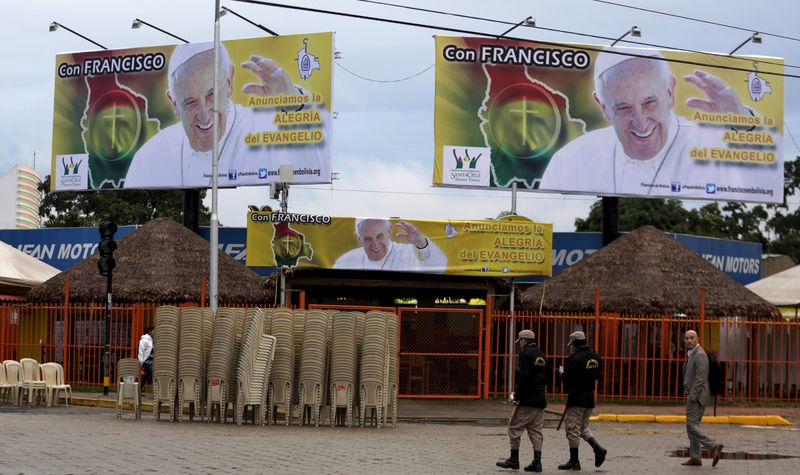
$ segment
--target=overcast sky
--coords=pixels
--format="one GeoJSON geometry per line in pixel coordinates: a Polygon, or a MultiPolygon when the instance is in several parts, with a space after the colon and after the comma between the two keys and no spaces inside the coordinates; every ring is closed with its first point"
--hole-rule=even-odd
{"type": "MultiPolygon", "coordinates": [[[[332,165],[339,178],[331,184],[291,188],[289,211],[342,216],[397,216],[414,219],[471,219],[493,217],[511,208],[511,192],[432,188],[434,68],[409,80],[389,83],[370,82],[337,67],[334,71],[334,135],[332,165]]],[[[213,41],[213,0],[79,0],[9,0],[4,3],[4,22],[0,39],[5,73],[0,78],[3,112],[0,116],[0,173],[17,163],[32,166],[35,153],[37,171],[44,177],[50,169],[55,54],[96,49],[93,45],[65,30],[48,33],[49,22],[56,21],[111,49],[175,43],[170,37],[148,27],[132,31],[131,22],[136,17],[193,42],[213,41]]],[[[643,42],[680,48],[727,53],[750,36],[749,32],[648,13],[588,0],[549,0],[457,1],[387,0],[387,2],[513,22],[533,15],[538,26],[617,38],[634,24],[641,28],[643,42]]],[[[406,78],[434,65],[434,34],[456,35],[446,32],[228,1],[221,4],[282,34],[335,31],[335,47],[342,54],[339,64],[358,75],[382,81],[406,78]]],[[[671,1],[617,0],[623,3],[785,36],[800,37],[796,27],[800,6],[796,0],[729,1],[677,0],[671,1]]],[[[298,0],[284,3],[498,34],[506,29],[505,25],[347,0],[298,0]]],[[[573,231],[575,217],[585,217],[595,197],[529,193],[518,194],[517,212],[537,221],[553,222],[556,231],[573,231]]],[[[226,226],[245,226],[246,204],[278,206],[261,186],[220,191],[220,222],[226,226]]],[[[791,135],[800,140],[800,79],[785,78],[785,151],[787,160],[800,153],[791,135]]],[[[800,65],[800,42],[765,34],[763,44],[747,44],[738,53],[783,57],[788,65],[800,65]]],[[[513,35],[538,40],[609,44],[598,39],[521,27],[513,35]]],[[[222,39],[258,37],[262,31],[229,14],[221,20],[222,39]]],[[[786,67],[786,73],[800,75],[800,68],[786,67]]]]}

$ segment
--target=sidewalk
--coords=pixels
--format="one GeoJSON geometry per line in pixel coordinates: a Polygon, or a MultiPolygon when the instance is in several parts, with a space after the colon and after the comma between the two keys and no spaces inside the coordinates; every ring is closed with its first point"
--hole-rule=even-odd
{"type": "MultiPolygon", "coordinates": [[[[398,421],[408,423],[422,423],[475,424],[489,426],[504,426],[507,422],[513,407],[509,402],[499,400],[457,399],[409,399],[401,398],[398,403],[398,421]]],[[[708,417],[713,416],[713,408],[706,409],[704,422],[711,422],[756,425],[794,425],[800,423],[800,405],[781,407],[717,405],[717,420],[708,417]],[[764,416],[777,416],[778,418],[768,418],[764,416]]],[[[685,406],[681,405],[641,405],[607,404],[600,403],[594,410],[594,420],[609,422],[649,422],[684,423],[685,406]]],[[[75,393],[73,401],[74,405],[110,408],[116,408],[116,393],[112,393],[108,396],[104,396],[100,393],[75,393]]],[[[545,422],[547,427],[556,427],[565,406],[563,402],[548,404],[545,422]]],[[[152,394],[146,393],[143,403],[143,412],[152,412],[152,394]]]]}

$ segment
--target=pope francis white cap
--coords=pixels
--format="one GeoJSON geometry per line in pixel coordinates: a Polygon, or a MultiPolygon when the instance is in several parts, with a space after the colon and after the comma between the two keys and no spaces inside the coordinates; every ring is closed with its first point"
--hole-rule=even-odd
{"type": "Polygon", "coordinates": [[[599,85],[600,76],[607,71],[625,61],[642,57],[649,58],[664,58],[660,51],[651,49],[645,49],[622,47],[606,47],[603,51],[598,54],[594,62],[594,70],[593,74],[596,87],[599,85]]]}
{"type": "MultiPolygon", "coordinates": [[[[190,43],[177,45],[170,56],[168,67],[168,74],[169,90],[173,92],[175,79],[174,73],[182,66],[197,55],[214,50],[214,42],[202,42],[200,43],[190,43]]],[[[231,59],[224,44],[220,44],[220,65],[221,71],[227,71],[231,64],[231,59]]]]}

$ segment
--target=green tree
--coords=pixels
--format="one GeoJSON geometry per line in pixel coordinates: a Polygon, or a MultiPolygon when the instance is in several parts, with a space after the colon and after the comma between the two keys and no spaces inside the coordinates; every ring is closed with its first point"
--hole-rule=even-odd
{"type": "MultiPolygon", "coordinates": [[[[631,231],[641,226],[652,225],[665,231],[684,232],[689,223],[689,212],[683,208],[680,200],[668,199],[619,198],[619,227],[622,232],[631,231]]],[[[576,231],[602,231],[602,200],[599,200],[592,205],[589,215],[586,219],[576,218],[575,223],[576,231]]]]}
{"type": "Polygon", "coordinates": [[[800,196],[800,156],[796,160],[784,163],[784,202],[780,205],[769,205],[768,208],[774,213],[767,223],[767,228],[775,237],[769,244],[768,251],[771,253],[784,254],[792,257],[796,263],[800,263],[800,207],[795,206],[794,211],[790,211],[789,199],[800,196]]]}
{"type": "MultiPolygon", "coordinates": [[[[631,231],[643,225],[652,225],[665,231],[762,243],[766,252],[785,254],[800,262],[800,208],[789,199],[800,195],[800,159],[784,162],[784,202],[779,205],[759,205],[749,206],[741,202],[726,202],[721,207],[719,202],[712,202],[696,209],[686,210],[679,200],[665,199],[619,198],[619,227],[622,232],[631,231]],[[769,235],[775,236],[771,241],[769,235]]],[[[576,231],[602,231],[602,199],[593,204],[587,217],[575,219],[576,231]]]]}
{"type": "MultiPolygon", "coordinates": [[[[112,218],[120,225],[137,225],[144,224],[157,217],[169,217],[182,223],[183,207],[183,191],[179,190],[154,191],[150,190],[118,190],[50,193],[50,175],[39,186],[39,190],[44,196],[38,213],[45,219],[44,227],[75,227],[96,226],[105,218],[112,218]]],[[[210,218],[210,210],[201,202],[200,225],[208,225],[210,218]]],[[[200,196],[201,201],[205,194],[204,189],[200,196]]]]}

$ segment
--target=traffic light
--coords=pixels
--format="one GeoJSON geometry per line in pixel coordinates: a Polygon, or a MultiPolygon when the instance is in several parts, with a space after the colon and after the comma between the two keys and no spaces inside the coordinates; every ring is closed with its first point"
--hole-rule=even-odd
{"type": "Polygon", "coordinates": [[[108,276],[114,268],[116,264],[113,253],[117,248],[117,243],[113,240],[114,235],[118,228],[115,222],[108,220],[104,220],[99,227],[99,231],[101,236],[101,240],[98,246],[100,257],[98,261],[98,268],[101,275],[108,276]]]}

